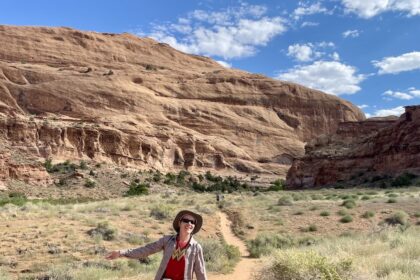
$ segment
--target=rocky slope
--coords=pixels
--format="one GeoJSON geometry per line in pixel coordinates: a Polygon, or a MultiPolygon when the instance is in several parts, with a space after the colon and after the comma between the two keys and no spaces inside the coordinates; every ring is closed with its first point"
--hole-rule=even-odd
{"type": "MultiPolygon", "coordinates": [[[[0,26],[0,135],[4,148],[0,153],[1,180],[22,177],[9,170],[17,162],[30,162],[37,168],[32,157],[40,159],[88,159],[162,170],[185,168],[192,170],[213,170],[284,175],[294,157],[303,155],[304,142],[317,136],[335,131],[339,122],[364,120],[364,115],[357,107],[339,98],[295,84],[278,81],[259,75],[223,67],[209,58],[186,54],[148,38],[141,38],[128,34],[115,34],[83,32],[68,28],[53,28],[0,26]],[[26,159],[15,159],[17,154],[26,159]]],[[[37,170],[42,173],[42,165],[37,170]]]]}
{"type": "Polygon", "coordinates": [[[345,122],[340,124],[335,134],[320,137],[308,143],[305,148],[305,155],[301,158],[295,160],[287,175],[287,184],[289,188],[310,188],[343,182],[350,183],[360,183],[373,178],[382,178],[399,175],[404,172],[408,172],[420,175],[420,106],[407,106],[404,113],[400,118],[370,119],[359,122],[345,122]]]}

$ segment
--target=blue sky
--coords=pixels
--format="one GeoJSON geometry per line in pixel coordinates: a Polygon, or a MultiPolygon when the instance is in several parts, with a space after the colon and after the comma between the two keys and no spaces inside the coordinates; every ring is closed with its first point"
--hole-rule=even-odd
{"type": "Polygon", "coordinates": [[[239,68],[254,73],[260,73],[273,78],[292,81],[339,96],[359,106],[369,116],[399,115],[404,111],[402,106],[420,104],[420,0],[357,0],[283,1],[172,0],[134,1],[123,0],[79,1],[14,0],[0,2],[0,24],[12,25],[65,26],[83,30],[120,33],[128,32],[157,39],[185,52],[209,56],[227,67],[239,68]]]}

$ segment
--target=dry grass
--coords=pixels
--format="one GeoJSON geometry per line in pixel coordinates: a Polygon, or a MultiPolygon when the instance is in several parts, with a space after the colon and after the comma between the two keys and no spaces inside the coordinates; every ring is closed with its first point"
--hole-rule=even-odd
{"type": "MultiPolygon", "coordinates": [[[[2,237],[0,244],[0,279],[27,279],[31,276],[57,275],[58,279],[122,279],[133,276],[143,279],[152,279],[159,261],[160,255],[153,256],[148,264],[124,260],[114,262],[104,261],[103,257],[107,251],[138,246],[173,232],[171,225],[172,217],[180,210],[185,208],[195,210],[203,215],[205,223],[198,237],[201,241],[219,239],[219,222],[215,212],[219,211],[214,194],[198,193],[183,190],[179,194],[174,191],[161,194],[155,193],[145,196],[113,199],[102,201],[74,204],[54,205],[47,202],[27,203],[22,206],[8,204],[0,208],[0,233],[2,237]],[[117,230],[115,239],[107,241],[100,235],[89,236],[88,231],[97,227],[101,222],[107,222],[109,227],[117,230]]],[[[233,220],[235,230],[243,239],[250,240],[261,234],[281,234],[285,236],[293,235],[302,240],[292,244],[304,245],[315,244],[308,237],[317,239],[315,250],[321,254],[340,259],[351,246],[360,251],[351,251],[355,259],[365,255],[365,261],[355,262],[353,266],[361,276],[368,272],[368,264],[371,260],[379,274],[396,279],[394,275],[405,276],[415,273],[407,264],[413,265],[418,259],[417,240],[411,232],[417,230],[420,197],[418,188],[393,190],[398,194],[398,203],[387,204],[389,192],[377,190],[330,190],[295,192],[240,193],[226,194],[222,210],[227,212],[233,220]],[[399,237],[387,232],[389,240],[401,240],[402,244],[408,244],[400,247],[398,241],[381,241],[385,233],[381,233],[379,241],[353,236],[352,232],[360,232],[368,235],[385,227],[377,225],[398,211],[407,212],[407,220],[412,226],[399,237]],[[339,221],[341,217],[335,213],[343,209],[354,218],[352,222],[344,224],[339,221]],[[385,258],[381,259],[380,255],[389,256],[398,251],[405,263],[389,262],[385,258]],[[356,207],[346,210],[341,204],[348,198],[356,200],[356,207]],[[290,197],[293,201],[279,206],[279,200],[285,196],[290,197]],[[368,210],[376,214],[368,219],[361,216],[368,210]],[[316,231],[307,230],[311,226],[316,227],[316,231]],[[330,212],[329,216],[320,214],[326,211],[330,212]],[[360,199],[364,196],[370,196],[368,200],[360,199]],[[337,253],[330,249],[336,246],[337,253]]]]}

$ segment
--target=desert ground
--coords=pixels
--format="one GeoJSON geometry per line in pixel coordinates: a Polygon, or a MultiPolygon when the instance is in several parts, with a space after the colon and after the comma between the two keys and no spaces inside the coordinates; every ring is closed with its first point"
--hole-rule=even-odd
{"type": "MultiPolygon", "coordinates": [[[[186,185],[164,183],[164,174],[158,181],[154,172],[134,173],[124,170],[116,175],[103,166],[92,172],[88,168],[79,172],[84,175],[69,178],[65,183],[36,190],[29,190],[27,195],[23,194],[23,184],[17,185],[13,193],[2,193],[0,212],[1,220],[0,263],[1,279],[152,279],[161,256],[157,254],[141,261],[123,259],[108,261],[103,258],[107,252],[116,249],[137,247],[157,239],[163,235],[172,233],[171,220],[180,209],[190,209],[203,215],[205,223],[197,238],[203,244],[210,279],[263,279],[259,273],[271,268],[266,266],[274,261],[279,252],[304,252],[314,250],[333,263],[342,259],[343,248],[332,253],[325,249],[337,244],[358,248],[363,245],[366,251],[349,254],[345,257],[352,259],[351,271],[339,279],[418,279],[420,255],[419,247],[420,201],[420,190],[417,186],[389,189],[369,189],[365,188],[308,190],[304,191],[270,191],[266,188],[241,190],[223,193],[223,201],[216,201],[216,192],[196,192],[186,185]],[[123,197],[129,187],[123,182],[137,179],[151,183],[149,193],[123,197]],[[376,255],[398,257],[394,248],[400,248],[403,257],[396,260],[393,265],[386,266],[376,255]],[[113,193],[106,191],[110,184],[120,184],[121,188],[113,193]],[[59,199],[59,195],[69,194],[75,190],[83,200],[71,196],[59,199]],[[94,186],[86,184],[89,173],[96,179],[94,186]],[[386,242],[372,249],[365,243],[386,242]],[[371,266],[366,267],[366,259],[372,260],[371,266]],[[404,261],[405,265],[397,266],[398,261],[404,261]],[[106,182],[105,173],[111,178],[106,182]],[[47,194],[50,198],[41,198],[47,194]]],[[[64,173],[57,173],[58,178],[64,173]]]]}

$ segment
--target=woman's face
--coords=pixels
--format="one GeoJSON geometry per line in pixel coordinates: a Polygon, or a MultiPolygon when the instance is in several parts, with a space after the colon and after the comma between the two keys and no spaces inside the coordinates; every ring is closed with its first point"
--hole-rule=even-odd
{"type": "Polygon", "coordinates": [[[182,217],[180,221],[180,233],[187,234],[191,234],[195,227],[195,220],[192,216],[187,214],[182,217]]]}

